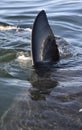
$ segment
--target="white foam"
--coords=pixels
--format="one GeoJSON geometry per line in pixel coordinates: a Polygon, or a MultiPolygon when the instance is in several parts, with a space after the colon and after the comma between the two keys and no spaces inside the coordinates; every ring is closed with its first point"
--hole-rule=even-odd
{"type": "Polygon", "coordinates": [[[80,111],[78,112],[82,112],[82,108],[78,110],[80,111]]]}
{"type": "Polygon", "coordinates": [[[20,61],[27,61],[32,59],[29,57],[24,56],[26,55],[20,55],[20,57],[19,55],[17,59],[20,61]]]}
{"type": "Polygon", "coordinates": [[[24,30],[26,30],[30,32],[33,30],[29,28],[25,28],[24,30]]]}
{"type": "Polygon", "coordinates": [[[29,28],[22,28],[15,26],[4,26],[0,25],[0,31],[11,30],[15,29],[15,30],[19,31],[17,30],[25,30],[30,32],[33,31],[29,28]]]}
{"type": "Polygon", "coordinates": [[[17,27],[13,26],[0,26],[0,30],[8,30],[17,29],[17,27]]]}
{"type": "Polygon", "coordinates": [[[30,56],[26,56],[22,53],[18,54],[16,61],[18,62],[22,69],[23,68],[27,68],[32,66],[32,58],[30,56]]]}

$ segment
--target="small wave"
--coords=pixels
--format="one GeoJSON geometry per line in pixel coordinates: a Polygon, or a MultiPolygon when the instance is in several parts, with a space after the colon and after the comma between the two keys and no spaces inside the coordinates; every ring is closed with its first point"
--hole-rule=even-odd
{"type": "Polygon", "coordinates": [[[0,22],[0,30],[6,30],[17,29],[17,27],[7,24],[9,23],[0,22]]]}
{"type": "Polygon", "coordinates": [[[23,30],[25,30],[31,32],[31,29],[29,28],[23,28],[16,26],[10,25],[6,23],[0,22],[0,31],[10,30],[14,30],[13,29],[18,31],[23,30]]]}
{"type": "Polygon", "coordinates": [[[0,25],[0,31],[11,30],[15,29],[16,30],[26,30],[30,32],[31,32],[31,29],[29,28],[24,28],[26,29],[14,26],[9,26],[11,25],[7,26],[0,25]]]}
{"type": "Polygon", "coordinates": [[[5,26],[7,27],[3,26],[0,26],[0,30],[8,30],[17,29],[17,27],[11,26],[5,26]]]}

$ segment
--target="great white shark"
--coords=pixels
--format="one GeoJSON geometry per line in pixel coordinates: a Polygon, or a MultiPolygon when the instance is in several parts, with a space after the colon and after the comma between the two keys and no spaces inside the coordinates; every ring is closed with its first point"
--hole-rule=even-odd
{"type": "Polygon", "coordinates": [[[33,65],[35,66],[40,63],[55,62],[59,61],[60,58],[59,53],[58,46],[57,46],[55,37],[52,30],[51,29],[51,28],[48,21],[47,16],[44,10],[40,11],[38,15],[36,17],[33,25],[32,34],[32,40],[31,44],[32,50],[32,57],[33,65]]]}

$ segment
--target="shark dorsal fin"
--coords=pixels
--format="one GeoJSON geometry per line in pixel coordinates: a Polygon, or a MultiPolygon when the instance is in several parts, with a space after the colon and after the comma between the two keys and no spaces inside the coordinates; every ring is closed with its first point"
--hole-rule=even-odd
{"type": "MultiPolygon", "coordinates": [[[[49,37],[50,37],[50,38],[55,40],[54,35],[49,25],[48,20],[46,14],[44,10],[42,10],[38,15],[35,20],[32,31],[32,50],[33,64],[35,64],[44,60],[45,60],[47,59],[43,57],[43,56],[47,57],[48,59],[48,56],[45,56],[45,54],[41,54],[44,52],[45,53],[44,50],[47,50],[45,49],[42,47],[46,47],[44,43],[45,43],[45,40],[46,42],[49,37]]],[[[49,57],[50,59],[50,56],[53,56],[49,54],[49,57]]],[[[56,45],[56,40],[55,43],[54,45],[56,45]]],[[[50,51],[49,52],[48,50],[46,51],[50,53],[50,51]]],[[[48,53],[46,53],[47,55],[48,55],[48,53]]],[[[49,48],[48,46],[47,48],[49,48]]],[[[49,44],[50,46],[50,43],[49,44]]]]}

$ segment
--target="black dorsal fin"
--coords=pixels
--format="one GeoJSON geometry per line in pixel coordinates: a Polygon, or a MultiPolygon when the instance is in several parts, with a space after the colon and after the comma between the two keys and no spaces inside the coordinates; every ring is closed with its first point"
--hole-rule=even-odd
{"type": "MultiPolygon", "coordinates": [[[[45,53],[46,51],[44,51],[45,50],[46,50],[47,49],[45,49],[43,49],[47,46],[44,44],[48,44],[44,42],[49,38],[49,37],[55,40],[54,34],[53,33],[49,25],[48,20],[46,14],[44,10],[42,10],[38,15],[35,20],[33,27],[32,34],[32,52],[33,64],[35,65],[37,63],[43,61],[41,60],[46,60],[46,58],[47,57],[48,59],[48,56],[46,56],[45,55],[45,54],[42,53],[44,52],[45,53]],[[46,57],[44,59],[44,57],[42,59],[42,56],[44,56],[46,57]]],[[[53,59],[59,59],[59,55],[58,48],[56,52],[57,53],[58,53],[56,57],[58,57],[53,59]]],[[[49,52],[50,53],[52,52],[48,51],[51,49],[47,47],[47,48],[48,49],[47,52],[49,52]]],[[[49,58],[50,61],[50,55],[52,58],[52,54],[49,54],[49,58]]],[[[56,45],[56,49],[57,48],[56,41],[55,41],[54,45],[56,45]]],[[[50,44],[49,42],[49,45],[51,48],[50,44]]],[[[47,54],[48,55],[48,53],[46,53],[47,54]]],[[[55,56],[54,54],[53,56],[55,56]]]]}

